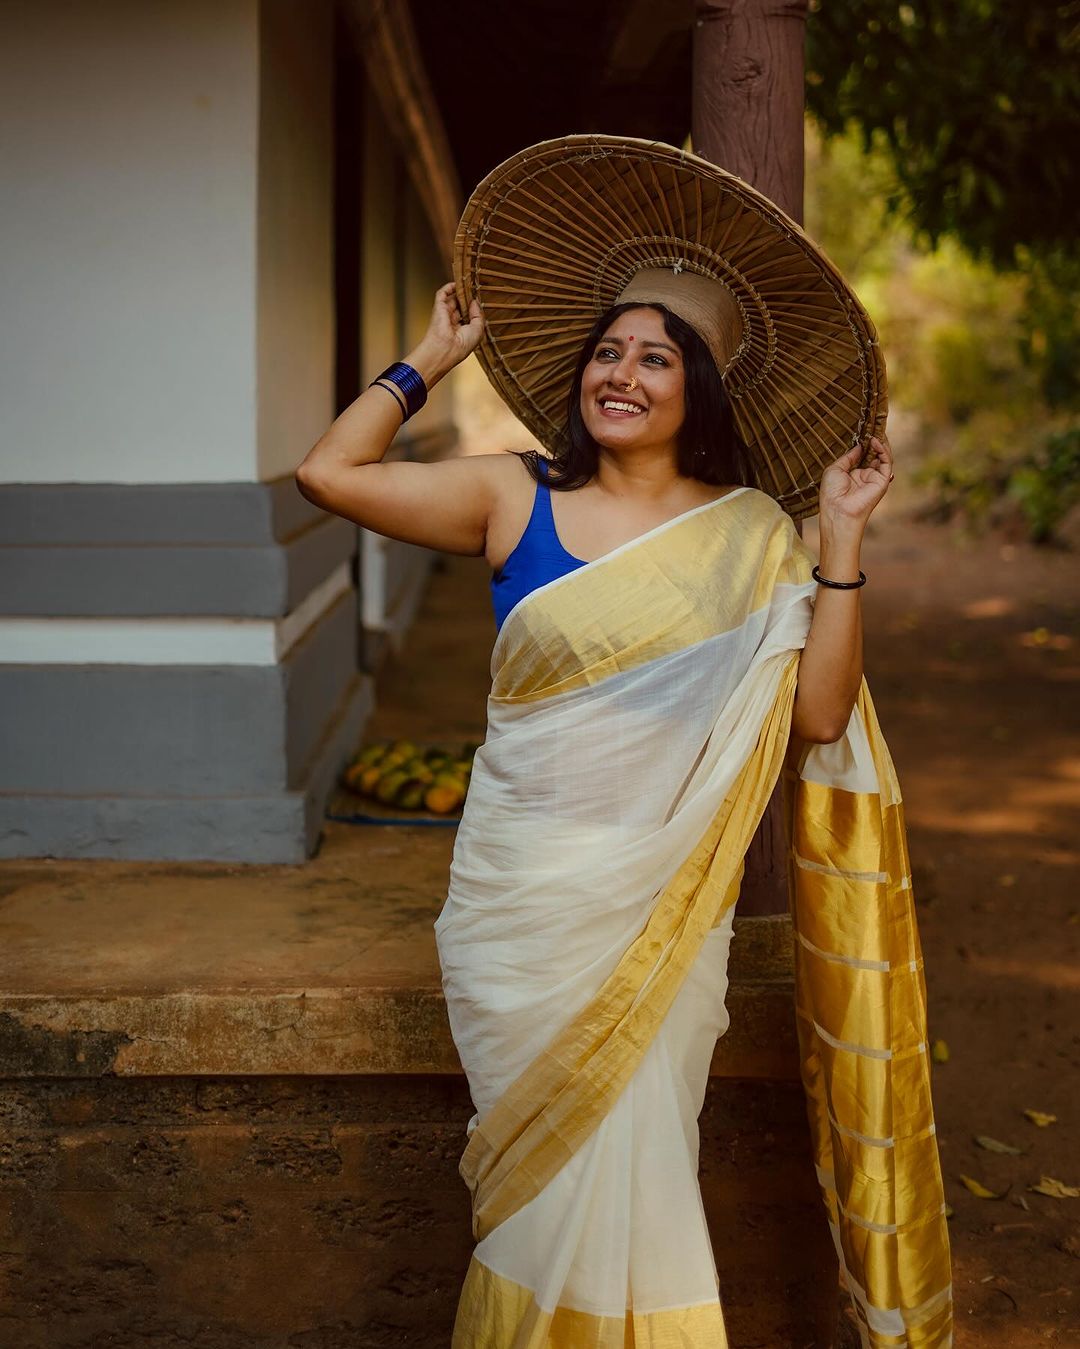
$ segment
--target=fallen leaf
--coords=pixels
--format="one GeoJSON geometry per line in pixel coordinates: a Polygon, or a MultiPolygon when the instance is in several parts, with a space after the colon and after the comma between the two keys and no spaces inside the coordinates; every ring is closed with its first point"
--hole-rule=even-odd
{"type": "Polygon", "coordinates": [[[947,1043],[943,1038],[933,1041],[931,1048],[931,1058],[934,1063],[944,1063],[948,1061],[950,1056],[949,1049],[947,1043]]]}
{"type": "Polygon", "coordinates": [[[1037,1185],[1027,1187],[1029,1191],[1046,1195],[1056,1198],[1080,1198],[1080,1187],[1066,1185],[1062,1181],[1043,1175],[1037,1185]]]}
{"type": "Polygon", "coordinates": [[[1057,1122],[1057,1116],[1053,1114],[1047,1113],[1032,1109],[1024,1109],[1022,1112],[1027,1119],[1038,1127],[1045,1127],[1052,1123],[1057,1122]]]}
{"type": "Polygon", "coordinates": [[[976,1144],[986,1150],[997,1153],[1016,1156],[1023,1155],[1024,1149],[1012,1146],[988,1136],[977,1135],[973,1137],[976,1144]]]}
{"type": "Polygon", "coordinates": [[[1030,648],[1047,648],[1055,650],[1070,650],[1073,644],[1073,639],[1067,634],[1054,633],[1044,627],[1040,627],[1021,634],[1020,641],[1023,646],[1030,648]]]}
{"type": "Polygon", "coordinates": [[[962,1173],[958,1176],[962,1184],[975,1196],[982,1199],[1003,1199],[1009,1190],[998,1193],[992,1191],[973,1178],[962,1173]]]}

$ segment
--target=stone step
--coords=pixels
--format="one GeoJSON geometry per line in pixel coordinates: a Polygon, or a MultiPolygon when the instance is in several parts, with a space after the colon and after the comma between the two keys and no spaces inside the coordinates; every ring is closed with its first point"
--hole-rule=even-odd
{"type": "MultiPolygon", "coordinates": [[[[7,1078],[33,1076],[461,1073],[445,1012],[432,925],[443,903],[454,831],[404,827],[330,826],[320,855],[302,867],[39,861],[4,864],[6,938],[0,956],[0,1073],[7,1078]]],[[[729,997],[732,1025],[717,1047],[713,1073],[727,1077],[785,1079],[797,1073],[791,994],[791,933],[787,917],[735,919],[729,997]]]]}
{"type": "MultiPolygon", "coordinates": [[[[432,926],[443,901],[453,830],[329,825],[320,854],[303,866],[33,861],[0,865],[5,940],[0,951],[0,1257],[10,1290],[0,1320],[0,1345],[80,1349],[88,1345],[282,1349],[304,1346],[446,1346],[471,1247],[468,1194],[457,1168],[473,1108],[447,1024],[432,926]]],[[[834,1262],[814,1177],[795,1053],[789,926],[785,917],[736,919],[729,996],[732,1026],[718,1044],[701,1124],[701,1180],[733,1343],[809,1344],[828,1314],[834,1262]]]]}

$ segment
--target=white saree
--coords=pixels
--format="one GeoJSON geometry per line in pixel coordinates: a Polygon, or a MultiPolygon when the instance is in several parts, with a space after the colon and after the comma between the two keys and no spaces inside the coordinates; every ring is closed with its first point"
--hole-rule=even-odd
{"type": "Polygon", "coordinates": [[[952,1343],[949,1247],[929,1084],[925,996],[899,789],[865,683],[844,736],[833,745],[788,744],[798,662],[813,612],[812,558],[788,517],[766,493],[746,487],[692,510],[523,597],[506,618],[493,648],[487,729],[456,838],[447,899],[435,927],[450,1023],[475,1106],[460,1170],[472,1194],[475,1249],[458,1306],[453,1349],[723,1348],[727,1343],[716,1269],[697,1179],[698,1123],[716,1038],[726,1031],[727,959],[744,854],[778,777],[785,774],[796,956],[796,1018],[817,1173],[842,1272],[867,1345],[938,1349],[952,1343]]]}

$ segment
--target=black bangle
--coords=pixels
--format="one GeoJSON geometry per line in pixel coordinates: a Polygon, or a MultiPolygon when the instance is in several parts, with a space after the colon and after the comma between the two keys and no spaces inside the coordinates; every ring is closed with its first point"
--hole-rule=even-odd
{"type": "Polygon", "coordinates": [[[402,414],[403,422],[408,419],[408,411],[404,397],[397,391],[396,386],[392,386],[379,380],[374,380],[368,387],[378,387],[391,394],[400,409],[402,414]]]}
{"type": "Polygon", "coordinates": [[[404,397],[407,405],[406,419],[414,415],[423,407],[427,399],[427,387],[423,378],[415,368],[405,362],[395,362],[380,374],[374,382],[382,381],[394,385],[404,397]]]}
{"type": "Polygon", "coordinates": [[[812,570],[812,578],[820,584],[831,588],[844,589],[851,589],[858,588],[865,584],[867,579],[866,574],[859,570],[859,580],[850,582],[841,582],[824,578],[820,574],[818,565],[815,564],[812,570]]]}

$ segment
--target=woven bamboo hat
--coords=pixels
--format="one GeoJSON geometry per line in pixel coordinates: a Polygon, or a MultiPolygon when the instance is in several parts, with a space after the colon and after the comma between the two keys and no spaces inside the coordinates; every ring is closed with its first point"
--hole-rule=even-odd
{"type": "Polygon", "coordinates": [[[796,519],[816,512],[820,474],[838,455],[884,431],[887,408],[885,368],[873,323],[837,269],[791,218],[747,183],[700,157],[659,142],[595,135],[575,135],[538,143],[507,160],[481,181],[466,205],[454,242],[455,279],[465,307],[477,296],[485,314],[485,335],[477,354],[491,382],[528,428],[550,449],[560,439],[576,361],[586,334],[600,314],[623,299],[660,300],[695,327],[712,351],[732,403],[736,425],[754,460],[758,483],[796,519]]]}

